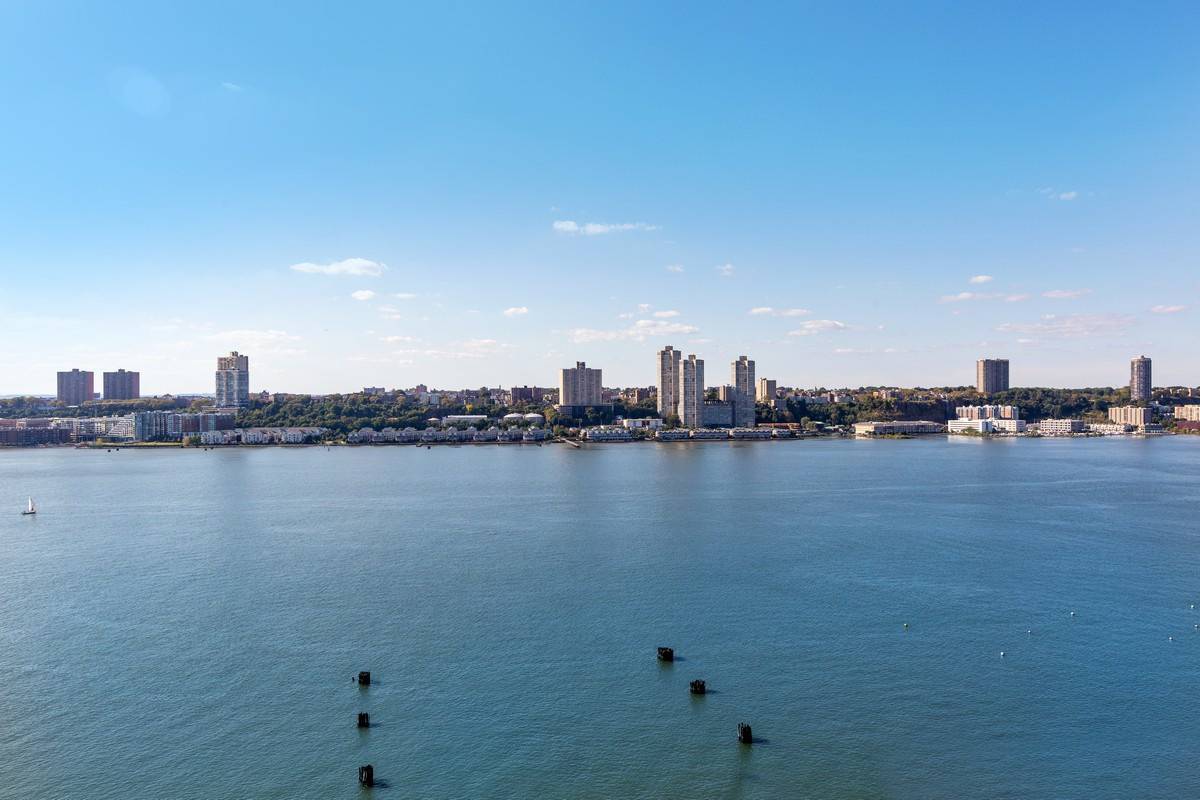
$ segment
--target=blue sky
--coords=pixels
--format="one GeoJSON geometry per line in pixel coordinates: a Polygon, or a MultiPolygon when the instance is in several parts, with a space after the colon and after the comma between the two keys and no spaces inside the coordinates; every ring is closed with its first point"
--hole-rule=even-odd
{"type": "Polygon", "coordinates": [[[655,351],[667,343],[707,359],[709,384],[725,382],[728,362],[743,352],[758,360],[758,373],[797,386],[969,384],[977,356],[1010,357],[1014,385],[1117,385],[1127,380],[1130,356],[1152,355],[1157,384],[1198,384],[1200,61],[1200,7],[1193,3],[917,4],[362,4],[348,10],[313,4],[20,3],[0,8],[0,273],[0,393],[53,392],[56,369],[140,369],[144,392],[210,390],[216,355],[234,348],[250,354],[254,389],[331,392],[364,386],[554,384],[557,369],[582,359],[605,370],[605,385],[651,385],[655,351]]]}

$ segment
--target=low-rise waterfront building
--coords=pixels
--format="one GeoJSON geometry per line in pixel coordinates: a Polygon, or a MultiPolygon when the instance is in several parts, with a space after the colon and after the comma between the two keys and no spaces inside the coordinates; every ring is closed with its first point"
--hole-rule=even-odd
{"type": "Polygon", "coordinates": [[[1068,435],[1084,432],[1085,425],[1082,420],[1074,419],[1047,419],[1038,423],[1038,430],[1041,435],[1068,435]]]}
{"type": "Polygon", "coordinates": [[[599,442],[607,442],[632,441],[632,432],[624,426],[610,425],[587,427],[583,432],[585,440],[599,442]]]}
{"type": "Polygon", "coordinates": [[[1129,433],[1133,431],[1134,427],[1130,424],[1109,422],[1111,423],[1092,423],[1087,426],[1087,432],[1102,435],[1120,435],[1129,433]]]}
{"type": "Polygon", "coordinates": [[[275,444],[303,444],[317,440],[329,431],[325,427],[265,427],[237,428],[230,430],[222,430],[206,431],[199,434],[201,444],[210,446],[240,444],[256,445],[275,444]]]}
{"type": "Polygon", "coordinates": [[[729,433],[730,438],[741,440],[768,440],[772,438],[772,430],[768,429],[750,428],[744,428],[741,427],[732,429],[729,433]]]}
{"type": "Polygon", "coordinates": [[[628,418],[621,420],[621,425],[627,429],[632,430],[640,430],[657,431],[663,427],[663,420],[658,418],[638,418],[630,419],[628,418]]]}
{"type": "Polygon", "coordinates": [[[921,435],[941,433],[945,431],[945,425],[929,421],[869,421],[865,422],[854,423],[853,427],[856,436],[863,437],[894,435],[921,435]]]}

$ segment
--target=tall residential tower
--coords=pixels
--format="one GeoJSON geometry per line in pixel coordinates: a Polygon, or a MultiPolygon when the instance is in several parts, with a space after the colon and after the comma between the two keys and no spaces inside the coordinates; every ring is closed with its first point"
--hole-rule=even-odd
{"type": "Polygon", "coordinates": [[[755,423],[755,362],[743,354],[731,364],[731,384],[733,388],[733,427],[753,427],[755,423]]]}
{"type": "Polygon", "coordinates": [[[587,368],[585,362],[577,362],[575,368],[565,368],[561,370],[559,400],[559,406],[579,407],[597,406],[602,404],[602,370],[587,368]]]}
{"type": "Polygon", "coordinates": [[[658,352],[658,395],[657,399],[659,415],[664,418],[678,413],[679,370],[682,354],[671,346],[667,346],[662,350],[658,352]]]}
{"type": "Polygon", "coordinates": [[[57,372],[57,399],[69,405],[79,405],[94,399],[94,373],[90,371],[82,371],[76,368],[68,372],[64,371],[57,372]]]}
{"type": "Polygon", "coordinates": [[[1151,399],[1152,382],[1151,375],[1151,359],[1143,355],[1131,360],[1130,395],[1131,402],[1147,401],[1151,399]]]}
{"type": "Polygon", "coordinates": [[[700,428],[703,424],[703,413],[705,392],[704,361],[693,354],[680,361],[678,392],[678,414],[681,426],[689,428],[700,428]]]}
{"type": "Polygon", "coordinates": [[[979,359],[976,364],[976,385],[977,391],[983,394],[992,394],[1009,390],[1009,361],[1005,359],[979,359]]]}
{"type": "Polygon", "coordinates": [[[228,356],[219,357],[215,377],[216,407],[223,408],[245,407],[249,401],[249,374],[248,357],[234,351],[228,356]]]}
{"type": "Polygon", "coordinates": [[[103,372],[103,399],[108,400],[125,400],[138,399],[140,395],[140,372],[131,372],[124,369],[119,369],[115,372],[103,372]]]}

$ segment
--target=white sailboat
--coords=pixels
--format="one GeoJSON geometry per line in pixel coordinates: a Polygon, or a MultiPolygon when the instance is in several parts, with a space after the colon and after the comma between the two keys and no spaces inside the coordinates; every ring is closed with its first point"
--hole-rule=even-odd
{"type": "Polygon", "coordinates": [[[27,503],[27,508],[21,512],[23,516],[24,515],[33,515],[37,513],[36,507],[32,497],[30,496],[27,503]]]}

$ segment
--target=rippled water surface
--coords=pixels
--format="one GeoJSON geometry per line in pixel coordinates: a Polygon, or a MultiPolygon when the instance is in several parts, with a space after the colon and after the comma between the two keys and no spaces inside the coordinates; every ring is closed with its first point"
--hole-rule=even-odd
{"type": "Polygon", "coordinates": [[[0,798],[363,798],[355,768],[369,761],[384,784],[372,796],[401,798],[1200,798],[1200,629],[1200,462],[1200,437],[1066,441],[827,441],[650,445],[333,448],[107,452],[61,449],[0,452],[0,798]],[[758,741],[746,748],[734,741],[738,721],[752,722],[758,741]],[[655,661],[656,645],[673,645],[680,659],[669,667],[655,661]],[[689,697],[688,681],[699,676],[714,690],[704,698],[689,697]],[[361,690],[350,679],[360,669],[372,670],[375,685],[361,690]],[[34,519],[17,513],[30,493],[42,509],[34,519]],[[353,718],[368,710],[375,725],[359,732],[353,718]]]}

